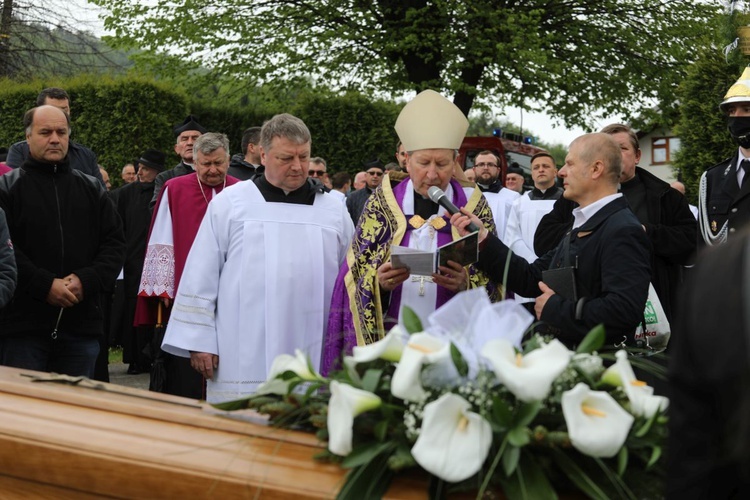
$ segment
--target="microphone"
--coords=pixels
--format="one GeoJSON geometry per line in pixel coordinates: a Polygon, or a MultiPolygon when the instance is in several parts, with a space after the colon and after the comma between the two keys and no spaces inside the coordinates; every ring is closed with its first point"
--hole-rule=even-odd
{"type": "MultiPolygon", "coordinates": [[[[446,211],[452,215],[461,212],[447,197],[443,190],[442,190],[436,186],[433,186],[428,189],[428,195],[431,200],[446,209],[446,211]]],[[[480,229],[472,222],[465,228],[470,232],[476,232],[480,229]]]]}

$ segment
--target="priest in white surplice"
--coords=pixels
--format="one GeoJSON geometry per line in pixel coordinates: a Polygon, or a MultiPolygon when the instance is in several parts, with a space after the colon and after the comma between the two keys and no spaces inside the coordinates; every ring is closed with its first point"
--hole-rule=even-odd
{"type": "MultiPolygon", "coordinates": [[[[542,152],[534,155],[531,160],[532,178],[534,182],[534,189],[526,192],[513,202],[504,236],[500,238],[514,253],[522,257],[530,263],[534,262],[538,257],[534,251],[534,235],[542,217],[551,211],[556,200],[562,196],[563,190],[556,185],[557,169],[554,158],[548,153],[542,152]]],[[[515,297],[517,302],[530,304],[532,314],[533,310],[534,299],[521,297],[517,295],[515,297]]]]}
{"type": "Polygon", "coordinates": [[[226,401],[251,394],[265,380],[274,357],[283,353],[293,354],[296,348],[306,351],[316,370],[320,360],[322,338],[326,328],[333,285],[353,234],[353,226],[345,206],[337,199],[324,192],[320,184],[307,180],[311,146],[310,132],[302,121],[288,114],[280,114],[265,123],[261,133],[261,159],[266,168],[264,175],[228,188],[211,202],[189,255],[163,344],[164,351],[191,358],[191,365],[208,379],[207,398],[209,402],[226,401]]]}

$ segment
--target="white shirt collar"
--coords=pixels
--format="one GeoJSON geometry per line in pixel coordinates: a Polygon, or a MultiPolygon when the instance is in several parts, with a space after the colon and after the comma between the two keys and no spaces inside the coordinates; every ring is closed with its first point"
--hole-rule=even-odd
{"type": "Polygon", "coordinates": [[[604,197],[589,205],[583,208],[578,207],[573,210],[574,220],[573,229],[575,229],[582,226],[590,219],[601,209],[614,200],[622,196],[622,193],[616,193],[604,197]]]}

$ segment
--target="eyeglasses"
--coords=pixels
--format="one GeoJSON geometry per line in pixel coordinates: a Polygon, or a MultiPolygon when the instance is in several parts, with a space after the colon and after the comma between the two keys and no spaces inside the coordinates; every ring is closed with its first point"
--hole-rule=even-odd
{"type": "Polygon", "coordinates": [[[498,168],[498,165],[494,163],[488,163],[482,162],[484,163],[479,163],[475,164],[474,168],[498,168]]]}
{"type": "Polygon", "coordinates": [[[372,172],[368,171],[366,173],[372,176],[382,176],[383,174],[383,172],[378,171],[374,171],[372,172]]]}
{"type": "Polygon", "coordinates": [[[327,171],[323,170],[308,170],[308,176],[315,177],[321,177],[325,175],[327,171]]]}

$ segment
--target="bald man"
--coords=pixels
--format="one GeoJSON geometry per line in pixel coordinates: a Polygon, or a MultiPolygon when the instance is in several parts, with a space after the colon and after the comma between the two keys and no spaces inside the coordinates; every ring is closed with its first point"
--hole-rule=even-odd
{"type": "MultiPolygon", "coordinates": [[[[635,346],[634,333],[643,316],[650,280],[651,245],[645,232],[618,188],[622,167],[620,145],[609,134],[597,133],[581,136],[571,143],[565,164],[558,174],[564,179],[564,197],[577,203],[572,231],[566,235],[556,248],[531,263],[515,254],[511,254],[507,283],[508,289],[525,297],[535,297],[536,317],[546,325],[544,333],[555,335],[570,348],[576,346],[593,327],[601,323],[605,325],[608,344],[625,342],[629,346],[635,346]],[[557,277],[544,273],[555,269],[557,277]],[[571,293],[574,284],[577,293],[571,293]]],[[[498,282],[502,281],[509,250],[501,241],[483,228],[480,232],[481,251],[478,267],[498,282]]],[[[456,214],[451,221],[461,234],[468,234],[465,228],[472,221],[480,227],[479,219],[465,214],[456,214]]]]}

